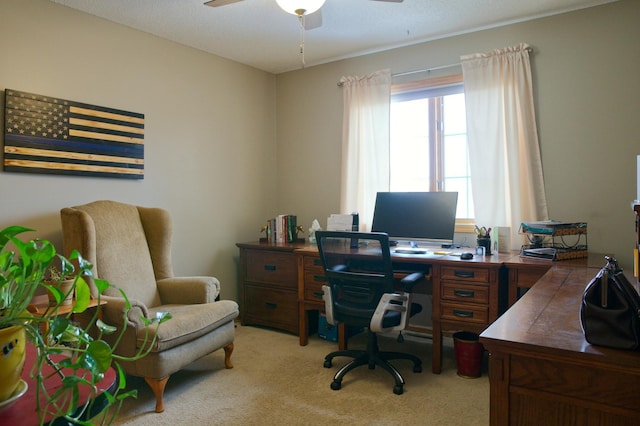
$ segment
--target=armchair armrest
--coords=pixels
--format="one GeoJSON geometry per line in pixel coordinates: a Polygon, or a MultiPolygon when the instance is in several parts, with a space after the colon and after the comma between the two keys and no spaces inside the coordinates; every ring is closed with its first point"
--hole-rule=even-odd
{"type": "Polygon", "coordinates": [[[175,277],[162,279],[157,281],[158,289],[162,304],[197,304],[214,302],[220,291],[220,282],[215,277],[201,276],[193,277],[175,277]]]}
{"type": "MultiPolygon", "coordinates": [[[[136,338],[139,330],[144,329],[145,324],[142,318],[148,317],[149,313],[147,307],[142,303],[134,299],[129,299],[131,307],[127,313],[125,299],[121,297],[101,295],[99,298],[107,303],[100,307],[102,319],[106,324],[117,328],[118,332],[111,334],[105,334],[101,337],[111,345],[115,345],[120,333],[124,331],[124,335],[120,341],[115,351],[118,355],[125,356],[133,356],[137,353],[136,338]]],[[[86,311],[79,315],[78,321],[86,326],[93,319],[91,314],[86,311]]],[[[90,333],[97,333],[96,329],[92,327],[90,333]]]]}
{"type": "Polygon", "coordinates": [[[129,299],[130,304],[131,306],[128,312],[126,312],[126,302],[124,298],[119,297],[105,296],[104,295],[100,298],[108,303],[102,307],[102,313],[104,322],[120,329],[123,327],[126,320],[127,327],[131,327],[137,330],[145,327],[145,324],[141,318],[148,318],[149,313],[147,307],[142,303],[134,299],[129,299]]]}

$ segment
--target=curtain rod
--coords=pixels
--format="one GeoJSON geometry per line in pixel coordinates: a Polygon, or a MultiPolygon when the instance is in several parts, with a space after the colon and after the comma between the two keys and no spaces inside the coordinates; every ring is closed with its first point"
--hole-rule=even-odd
{"type": "MultiPolygon", "coordinates": [[[[460,63],[453,63],[455,64],[451,64],[433,67],[425,69],[416,70],[403,72],[392,74],[391,73],[391,77],[394,77],[407,75],[419,73],[428,72],[443,69],[459,66],[462,64],[460,63]]],[[[337,86],[341,87],[343,86],[343,82],[339,82],[338,81],[337,86]]]]}
{"type": "MultiPolygon", "coordinates": [[[[427,72],[427,73],[432,71],[455,67],[462,65],[460,62],[451,64],[439,66],[423,69],[403,72],[397,73],[390,75],[393,77],[408,75],[413,74],[427,72]]],[[[533,48],[529,47],[526,49],[529,53],[533,53],[533,48]]],[[[343,86],[343,82],[338,82],[337,84],[338,88],[343,86]]]]}

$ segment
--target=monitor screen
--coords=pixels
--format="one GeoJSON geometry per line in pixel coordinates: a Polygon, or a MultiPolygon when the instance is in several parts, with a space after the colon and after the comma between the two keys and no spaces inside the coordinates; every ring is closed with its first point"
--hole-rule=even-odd
{"type": "Polygon", "coordinates": [[[378,192],[377,194],[372,224],[372,232],[386,232],[391,240],[425,241],[440,243],[452,243],[454,236],[458,192],[378,192]]]}

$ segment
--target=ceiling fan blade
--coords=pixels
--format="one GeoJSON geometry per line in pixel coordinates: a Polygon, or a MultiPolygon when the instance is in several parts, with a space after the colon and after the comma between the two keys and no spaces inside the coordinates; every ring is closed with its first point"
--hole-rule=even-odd
{"type": "Polygon", "coordinates": [[[311,30],[319,27],[322,26],[322,16],[321,9],[319,9],[319,10],[311,14],[307,15],[304,16],[304,24],[305,30],[311,30]]]}
{"type": "Polygon", "coordinates": [[[207,6],[216,7],[223,6],[234,3],[239,2],[244,0],[211,0],[204,3],[207,6]]]}

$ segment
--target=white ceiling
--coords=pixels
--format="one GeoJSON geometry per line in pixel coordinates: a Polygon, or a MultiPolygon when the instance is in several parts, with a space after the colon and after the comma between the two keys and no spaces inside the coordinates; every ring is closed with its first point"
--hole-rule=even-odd
{"type": "MultiPolygon", "coordinates": [[[[594,6],[618,0],[405,0],[401,4],[367,0],[327,0],[321,10],[323,26],[305,31],[305,64],[309,66],[473,31],[594,6]]],[[[143,31],[273,73],[279,73],[301,68],[300,37],[298,18],[281,10],[274,0],[246,0],[218,7],[204,6],[205,0],[50,0],[58,3],[143,31]]]]}

